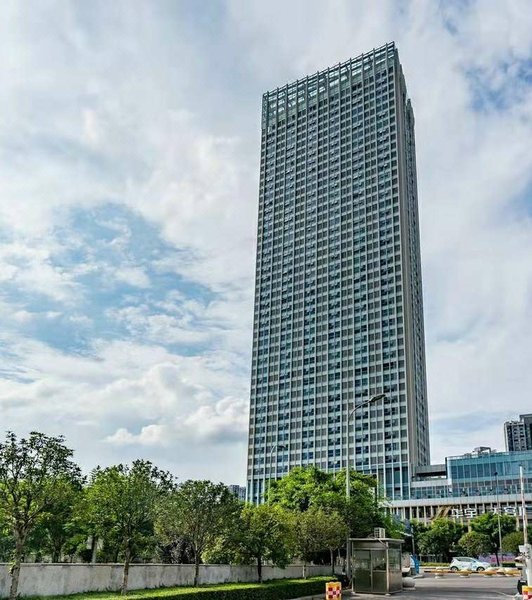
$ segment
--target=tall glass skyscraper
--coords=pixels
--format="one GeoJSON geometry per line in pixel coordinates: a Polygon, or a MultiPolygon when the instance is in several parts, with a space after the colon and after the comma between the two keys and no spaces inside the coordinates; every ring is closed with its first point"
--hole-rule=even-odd
{"type": "Polygon", "coordinates": [[[269,480],[285,475],[293,466],[315,465],[330,472],[350,465],[362,473],[374,473],[390,499],[408,496],[412,466],[429,464],[429,447],[423,315],[413,114],[395,44],[391,44],[269,92],[263,95],[259,204],[247,485],[248,500],[260,503],[269,480]],[[359,410],[347,418],[353,407],[384,391],[386,398],[359,410]],[[346,453],[349,434],[350,456],[346,453]]]}

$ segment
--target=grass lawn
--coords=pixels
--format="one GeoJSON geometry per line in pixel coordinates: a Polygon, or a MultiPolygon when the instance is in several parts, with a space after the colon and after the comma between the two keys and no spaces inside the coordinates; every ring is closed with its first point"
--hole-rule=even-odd
{"type": "MultiPolygon", "coordinates": [[[[200,586],[196,588],[192,587],[180,587],[134,590],[130,591],[127,596],[132,600],[164,599],[169,600],[176,597],[182,600],[199,596],[204,599],[223,600],[287,600],[317,593],[325,592],[325,582],[335,580],[329,576],[304,579],[288,579],[269,581],[261,584],[255,583],[235,583],[200,586]]],[[[63,596],[31,597],[35,600],[39,599],[52,600],[115,600],[120,597],[119,592],[89,592],[63,596]]]]}

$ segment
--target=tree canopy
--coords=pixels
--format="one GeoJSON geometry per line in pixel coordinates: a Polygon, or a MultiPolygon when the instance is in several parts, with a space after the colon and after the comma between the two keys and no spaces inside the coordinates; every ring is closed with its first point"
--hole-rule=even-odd
{"type": "Polygon", "coordinates": [[[497,559],[499,563],[499,520],[500,518],[501,538],[515,530],[516,525],[515,518],[508,515],[497,515],[493,513],[484,513],[471,520],[471,527],[474,532],[484,535],[489,541],[489,553],[495,553],[497,559]]]}
{"type": "Polygon", "coordinates": [[[442,518],[434,520],[429,528],[418,536],[417,545],[421,554],[441,556],[445,560],[451,560],[452,553],[456,548],[459,540],[465,531],[465,527],[458,522],[450,519],[442,518]]]}
{"type": "Polygon", "coordinates": [[[242,509],[240,516],[236,539],[238,558],[243,562],[256,562],[257,568],[258,582],[262,581],[262,566],[264,561],[269,561],[276,566],[283,567],[289,562],[294,550],[294,518],[292,513],[281,506],[264,504],[256,506],[249,504],[242,509]]]}
{"type": "MultiPolygon", "coordinates": [[[[502,550],[516,555],[520,554],[519,550],[519,546],[524,544],[524,538],[523,531],[515,531],[506,534],[502,539],[502,550]]],[[[532,532],[529,532],[528,538],[528,542],[532,544],[532,532]]]]}
{"type": "Polygon", "coordinates": [[[471,531],[462,535],[458,541],[458,547],[461,552],[468,556],[475,557],[490,553],[491,549],[491,545],[490,538],[486,535],[475,531],[471,531]]]}
{"type": "Polygon", "coordinates": [[[27,549],[30,538],[36,527],[44,522],[46,518],[52,516],[54,508],[64,500],[64,495],[72,486],[81,483],[81,473],[79,467],[72,461],[73,451],[65,446],[63,436],[51,437],[34,431],[26,438],[19,438],[12,432],[8,432],[4,442],[0,442],[0,520],[12,533],[14,546],[13,553],[13,564],[11,572],[10,600],[14,600],[17,595],[21,561],[27,549]]]}
{"type": "Polygon", "coordinates": [[[115,538],[120,544],[123,552],[124,566],[121,590],[122,594],[127,593],[128,577],[130,563],[135,554],[147,548],[153,549],[155,543],[154,524],[158,504],[162,496],[169,494],[173,486],[173,478],[167,473],[159,470],[148,461],[136,460],[130,466],[121,464],[103,469],[98,468],[93,471],[85,497],[85,509],[86,519],[94,525],[94,534],[101,538],[115,538]]]}
{"type": "Polygon", "coordinates": [[[240,503],[223,483],[216,484],[205,480],[195,481],[189,480],[179,486],[166,500],[160,507],[157,522],[157,529],[164,540],[168,543],[174,543],[183,537],[189,542],[193,551],[195,568],[194,585],[198,585],[199,565],[202,559],[202,555],[209,546],[215,544],[217,540],[236,518],[240,509],[240,503]]]}
{"type": "Polygon", "coordinates": [[[345,478],[345,471],[334,473],[327,473],[313,466],[293,468],[285,477],[271,483],[266,496],[268,504],[277,504],[291,511],[305,512],[311,508],[321,508],[327,513],[335,512],[342,516],[352,537],[365,537],[372,534],[374,527],[385,527],[390,537],[401,537],[402,527],[387,514],[376,495],[377,490],[376,481],[374,477],[350,471],[350,500],[346,499],[345,478]]]}

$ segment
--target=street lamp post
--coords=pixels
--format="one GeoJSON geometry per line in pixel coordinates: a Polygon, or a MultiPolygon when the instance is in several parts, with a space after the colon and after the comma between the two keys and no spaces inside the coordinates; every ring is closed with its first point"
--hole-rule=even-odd
{"type": "Polygon", "coordinates": [[[273,445],[270,454],[269,467],[270,465],[270,478],[268,486],[268,488],[265,500],[269,503],[270,495],[270,490],[272,477],[273,465],[273,454],[275,450],[286,450],[287,446],[284,444],[276,444],[278,445],[273,445]]]}
{"type": "MultiPolygon", "coordinates": [[[[346,426],[347,430],[346,453],[346,500],[349,501],[350,497],[350,466],[349,462],[350,458],[350,425],[352,417],[358,409],[360,409],[386,397],[386,394],[379,394],[372,397],[367,400],[355,405],[348,413],[348,416],[346,426]]],[[[351,573],[350,546],[350,538],[351,532],[348,526],[348,533],[346,543],[346,575],[350,581],[352,580],[351,573]]]]}
{"type": "Polygon", "coordinates": [[[497,507],[498,529],[499,547],[500,559],[500,563],[498,558],[498,565],[502,565],[503,561],[502,546],[501,521],[500,510],[499,494],[498,487],[499,487],[498,472],[494,472],[495,479],[496,483],[496,499],[497,507]]]}

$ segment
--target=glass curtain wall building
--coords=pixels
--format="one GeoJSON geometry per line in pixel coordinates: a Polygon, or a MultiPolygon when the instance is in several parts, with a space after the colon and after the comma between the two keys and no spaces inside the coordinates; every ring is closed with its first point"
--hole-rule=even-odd
{"type": "Polygon", "coordinates": [[[524,469],[523,489],[527,514],[532,517],[532,451],[497,452],[487,448],[480,448],[473,452],[462,456],[448,457],[445,464],[417,468],[412,481],[410,499],[394,500],[391,504],[391,510],[404,519],[418,519],[429,522],[435,518],[444,517],[471,519],[480,514],[487,512],[498,512],[515,516],[522,515],[520,475],[520,466],[524,469]]]}
{"type": "Polygon", "coordinates": [[[261,502],[269,480],[283,476],[294,466],[315,465],[330,472],[349,465],[362,472],[376,474],[389,499],[408,496],[412,467],[429,463],[429,450],[424,337],[413,112],[395,45],[392,43],[263,95],[259,204],[247,485],[248,500],[261,502]],[[357,411],[347,423],[352,407],[384,391],[386,398],[357,411]],[[348,434],[350,438],[350,457],[346,454],[348,434]]]}

